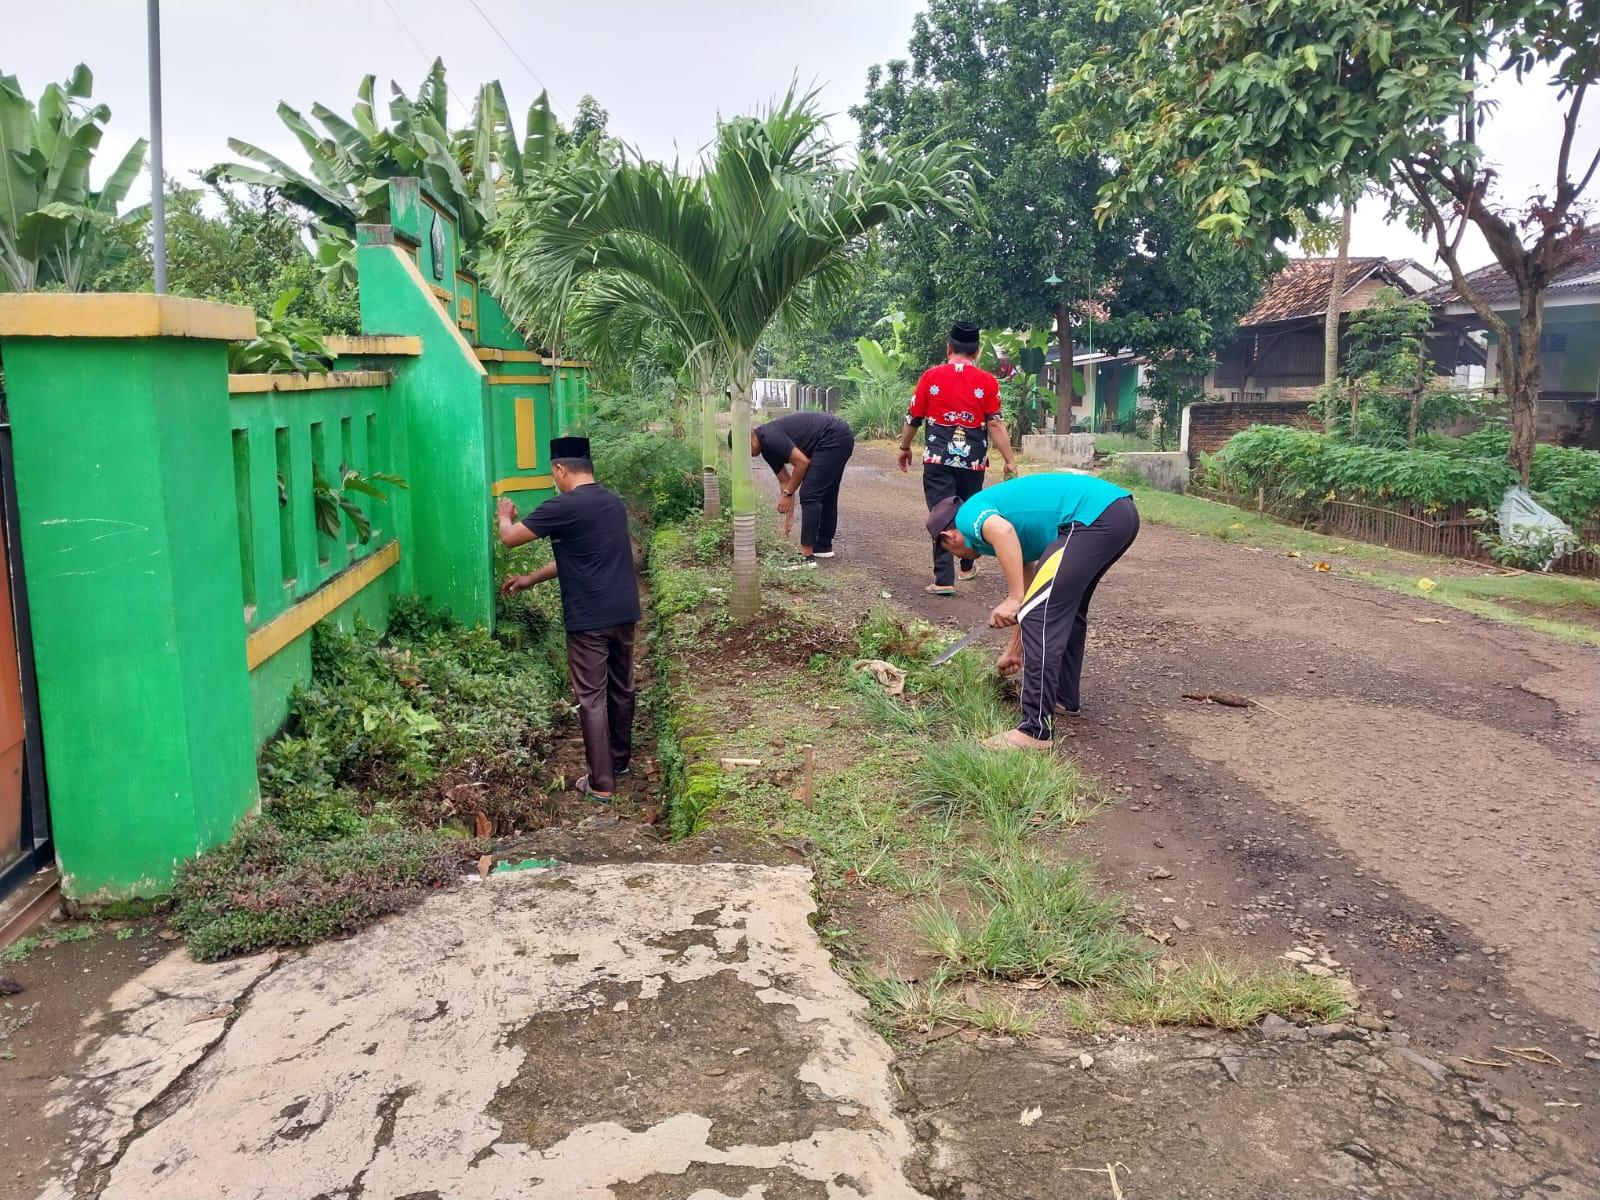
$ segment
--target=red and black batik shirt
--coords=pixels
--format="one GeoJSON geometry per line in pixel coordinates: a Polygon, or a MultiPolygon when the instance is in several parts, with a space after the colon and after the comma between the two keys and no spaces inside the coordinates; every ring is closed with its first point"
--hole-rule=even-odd
{"type": "Polygon", "coordinates": [[[925,464],[983,471],[987,468],[988,421],[1000,411],[999,383],[993,375],[970,363],[950,362],[928,369],[920,378],[907,418],[914,424],[926,422],[925,464]]]}

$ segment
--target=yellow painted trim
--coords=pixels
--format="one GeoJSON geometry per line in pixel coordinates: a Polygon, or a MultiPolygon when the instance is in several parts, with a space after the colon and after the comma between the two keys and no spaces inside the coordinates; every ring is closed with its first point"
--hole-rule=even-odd
{"type": "Polygon", "coordinates": [[[496,362],[548,362],[537,351],[478,346],[475,351],[480,360],[496,362]]]}
{"type": "Polygon", "coordinates": [[[144,293],[69,294],[65,293],[31,293],[23,294],[0,294],[0,336],[123,338],[180,337],[227,341],[250,340],[256,336],[255,316],[249,308],[177,297],[144,293]]]}
{"type": "Polygon", "coordinates": [[[428,287],[435,297],[446,303],[452,302],[455,297],[451,291],[436,285],[429,283],[428,287]]]}
{"type": "Polygon", "coordinates": [[[492,494],[497,497],[511,492],[546,489],[554,486],[553,478],[548,475],[512,477],[496,481],[492,486],[492,494]]]}
{"type": "MultiPolygon", "coordinates": [[[[449,317],[448,312],[441,309],[440,314],[444,326],[454,338],[463,353],[480,376],[487,376],[486,370],[478,360],[471,345],[449,317]]],[[[417,287],[427,294],[429,285],[423,279],[418,264],[397,247],[387,247],[395,256],[417,287]]]]}
{"type": "Polygon", "coordinates": [[[564,359],[559,361],[549,357],[543,357],[538,360],[545,365],[578,368],[588,368],[593,365],[589,360],[576,360],[564,359]]]}
{"type": "Polygon", "coordinates": [[[391,540],[385,546],[331,578],[313,593],[251,633],[247,639],[247,665],[251,670],[272,657],[310,629],[319,621],[353,597],[397,564],[401,553],[399,541],[391,540]]]}
{"type": "Polygon", "coordinates": [[[538,445],[534,399],[530,397],[517,397],[514,401],[516,458],[518,467],[526,469],[538,467],[538,445]]]}
{"type": "Polygon", "coordinates": [[[552,376],[546,375],[489,375],[488,379],[489,385],[524,385],[529,386],[549,384],[552,376]]]}
{"type": "Polygon", "coordinates": [[[375,355],[420,356],[422,352],[421,338],[415,336],[403,335],[329,335],[323,339],[328,352],[338,356],[375,355]]]}
{"type": "Polygon", "coordinates": [[[270,374],[264,373],[232,374],[228,375],[228,390],[230,394],[309,391],[380,386],[388,386],[392,377],[388,371],[370,370],[366,371],[338,371],[319,374],[270,374]]]}

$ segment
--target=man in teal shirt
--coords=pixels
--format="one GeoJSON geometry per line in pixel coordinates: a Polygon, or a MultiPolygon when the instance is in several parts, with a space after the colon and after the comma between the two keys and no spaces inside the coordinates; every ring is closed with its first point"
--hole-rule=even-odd
{"type": "Polygon", "coordinates": [[[1090,599],[1102,575],[1129,549],[1137,534],[1140,520],[1129,491],[1091,475],[1041,472],[987,488],[961,504],[951,497],[931,511],[926,527],[936,543],[966,562],[985,554],[996,558],[1007,581],[1007,596],[991,611],[990,626],[1015,628],[997,664],[1003,674],[1021,668],[1022,723],[991,740],[991,744],[1050,750],[1055,711],[1077,714],[1080,706],[1080,681],[1090,599]]]}

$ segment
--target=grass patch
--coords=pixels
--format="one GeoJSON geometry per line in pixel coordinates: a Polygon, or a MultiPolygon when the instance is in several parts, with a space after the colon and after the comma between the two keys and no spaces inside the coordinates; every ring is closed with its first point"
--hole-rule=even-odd
{"type": "MultiPolygon", "coordinates": [[[[822,651],[823,629],[805,630],[819,647],[803,670],[760,671],[758,657],[745,652],[736,688],[714,662],[692,656],[694,675],[672,654],[658,658],[658,683],[671,716],[660,761],[685,775],[698,770],[703,789],[672,783],[674,830],[726,825],[809,839],[818,886],[821,936],[831,947],[849,942],[850,930],[834,927],[828,910],[843,889],[877,894],[868,904],[914,904],[919,935],[940,963],[932,978],[914,982],[849,966],[846,972],[871,1005],[873,1024],[891,1041],[954,1024],[1017,1037],[1034,1033],[1045,1018],[1089,1032],[1111,1022],[1248,1023],[1267,1011],[1329,1020],[1338,996],[1324,980],[1212,966],[1157,968],[1158,948],[1129,929],[1122,899],[1098,892],[1086,863],[1047,861],[1033,838],[1086,819],[1095,801],[1093,787],[1062,757],[987,750],[976,739],[1014,723],[1014,713],[983,652],[965,652],[938,669],[929,664],[941,645],[938,630],[877,608],[837,650],[822,651]],[[906,696],[896,699],[848,664],[853,656],[890,659],[908,672],[906,696]],[[974,980],[1050,981],[1068,990],[1023,1001],[981,996],[974,980]],[[817,743],[817,770],[809,805],[796,796],[803,743],[817,743]],[[722,756],[760,758],[761,767],[723,771],[716,762],[722,756]]],[[[657,579],[699,569],[689,558],[689,541],[679,535],[651,559],[657,579]]],[[[679,623],[701,621],[703,609],[691,606],[656,627],[657,650],[670,644],[692,655],[706,639],[677,642],[679,623]]]]}
{"type": "Polygon", "coordinates": [[[1227,963],[1206,952],[1197,962],[1145,965],[1129,972],[1103,999],[1099,1006],[1110,1019],[1126,1025],[1163,1025],[1208,1026],[1233,1031],[1253,1024],[1270,1013],[1301,1021],[1332,1022],[1348,1014],[1351,1006],[1342,992],[1328,979],[1316,978],[1294,969],[1280,966],[1248,967],[1227,963]]]}
{"type": "Polygon", "coordinates": [[[535,776],[561,703],[560,631],[552,594],[529,594],[501,606],[498,636],[432,615],[416,598],[397,599],[385,637],[358,622],[350,632],[324,621],[313,633],[311,682],[295,692],[286,733],[266,746],[258,762],[263,800],[260,815],[242,826],[233,839],[182,866],[175,882],[175,923],[197,958],[214,959],[269,946],[305,944],[353,930],[413,902],[428,889],[451,884],[479,850],[478,831],[505,832],[535,823],[540,792],[535,776]]]}
{"type": "Polygon", "coordinates": [[[1096,453],[1107,455],[1129,452],[1154,452],[1159,448],[1148,438],[1135,434],[1104,432],[1092,434],[1096,453]]]}
{"type": "Polygon", "coordinates": [[[1050,865],[1020,850],[998,856],[973,856],[965,873],[975,900],[970,914],[963,915],[940,902],[925,909],[919,917],[921,932],[932,953],[946,960],[956,974],[1011,980],[1035,977],[1088,988],[1154,957],[1146,942],[1124,929],[1122,900],[1096,894],[1086,862],[1050,865]]]}
{"type": "Polygon", "coordinates": [[[56,931],[22,936],[0,951],[0,963],[22,963],[37,950],[51,948],[57,944],[87,941],[95,938],[97,931],[92,925],[71,925],[56,931]]]}

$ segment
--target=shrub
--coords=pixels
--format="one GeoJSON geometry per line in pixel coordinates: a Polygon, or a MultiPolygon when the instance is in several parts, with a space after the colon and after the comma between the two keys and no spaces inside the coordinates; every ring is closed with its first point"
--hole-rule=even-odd
{"type": "Polygon", "coordinates": [[[620,494],[636,517],[654,524],[678,522],[701,509],[703,493],[701,459],[696,445],[685,439],[672,437],[666,432],[606,428],[595,433],[594,452],[597,480],[620,494]]]}
{"type": "Polygon", "coordinates": [[[1311,431],[1287,427],[1255,425],[1231,438],[1215,458],[1220,480],[1226,488],[1250,496],[1261,490],[1268,501],[1312,508],[1331,498],[1380,503],[1408,502],[1430,510],[1457,504],[1494,506],[1516,477],[1506,462],[1459,451],[1453,447],[1394,449],[1354,445],[1311,431]]]}
{"type": "Polygon", "coordinates": [[[538,795],[524,773],[537,765],[537,741],[552,722],[560,689],[559,624],[549,612],[555,596],[528,593],[501,604],[506,636],[461,627],[415,598],[397,599],[385,639],[359,620],[349,632],[324,621],[312,633],[312,681],[293,696],[286,733],[264,748],[259,763],[263,811],[229,842],[184,865],[176,883],[181,927],[197,957],[218,957],[267,945],[297,944],[353,929],[453,879],[474,848],[462,838],[481,812],[496,823],[521,821],[538,795]],[[452,799],[451,779],[473,782],[467,800],[452,799]]]}

